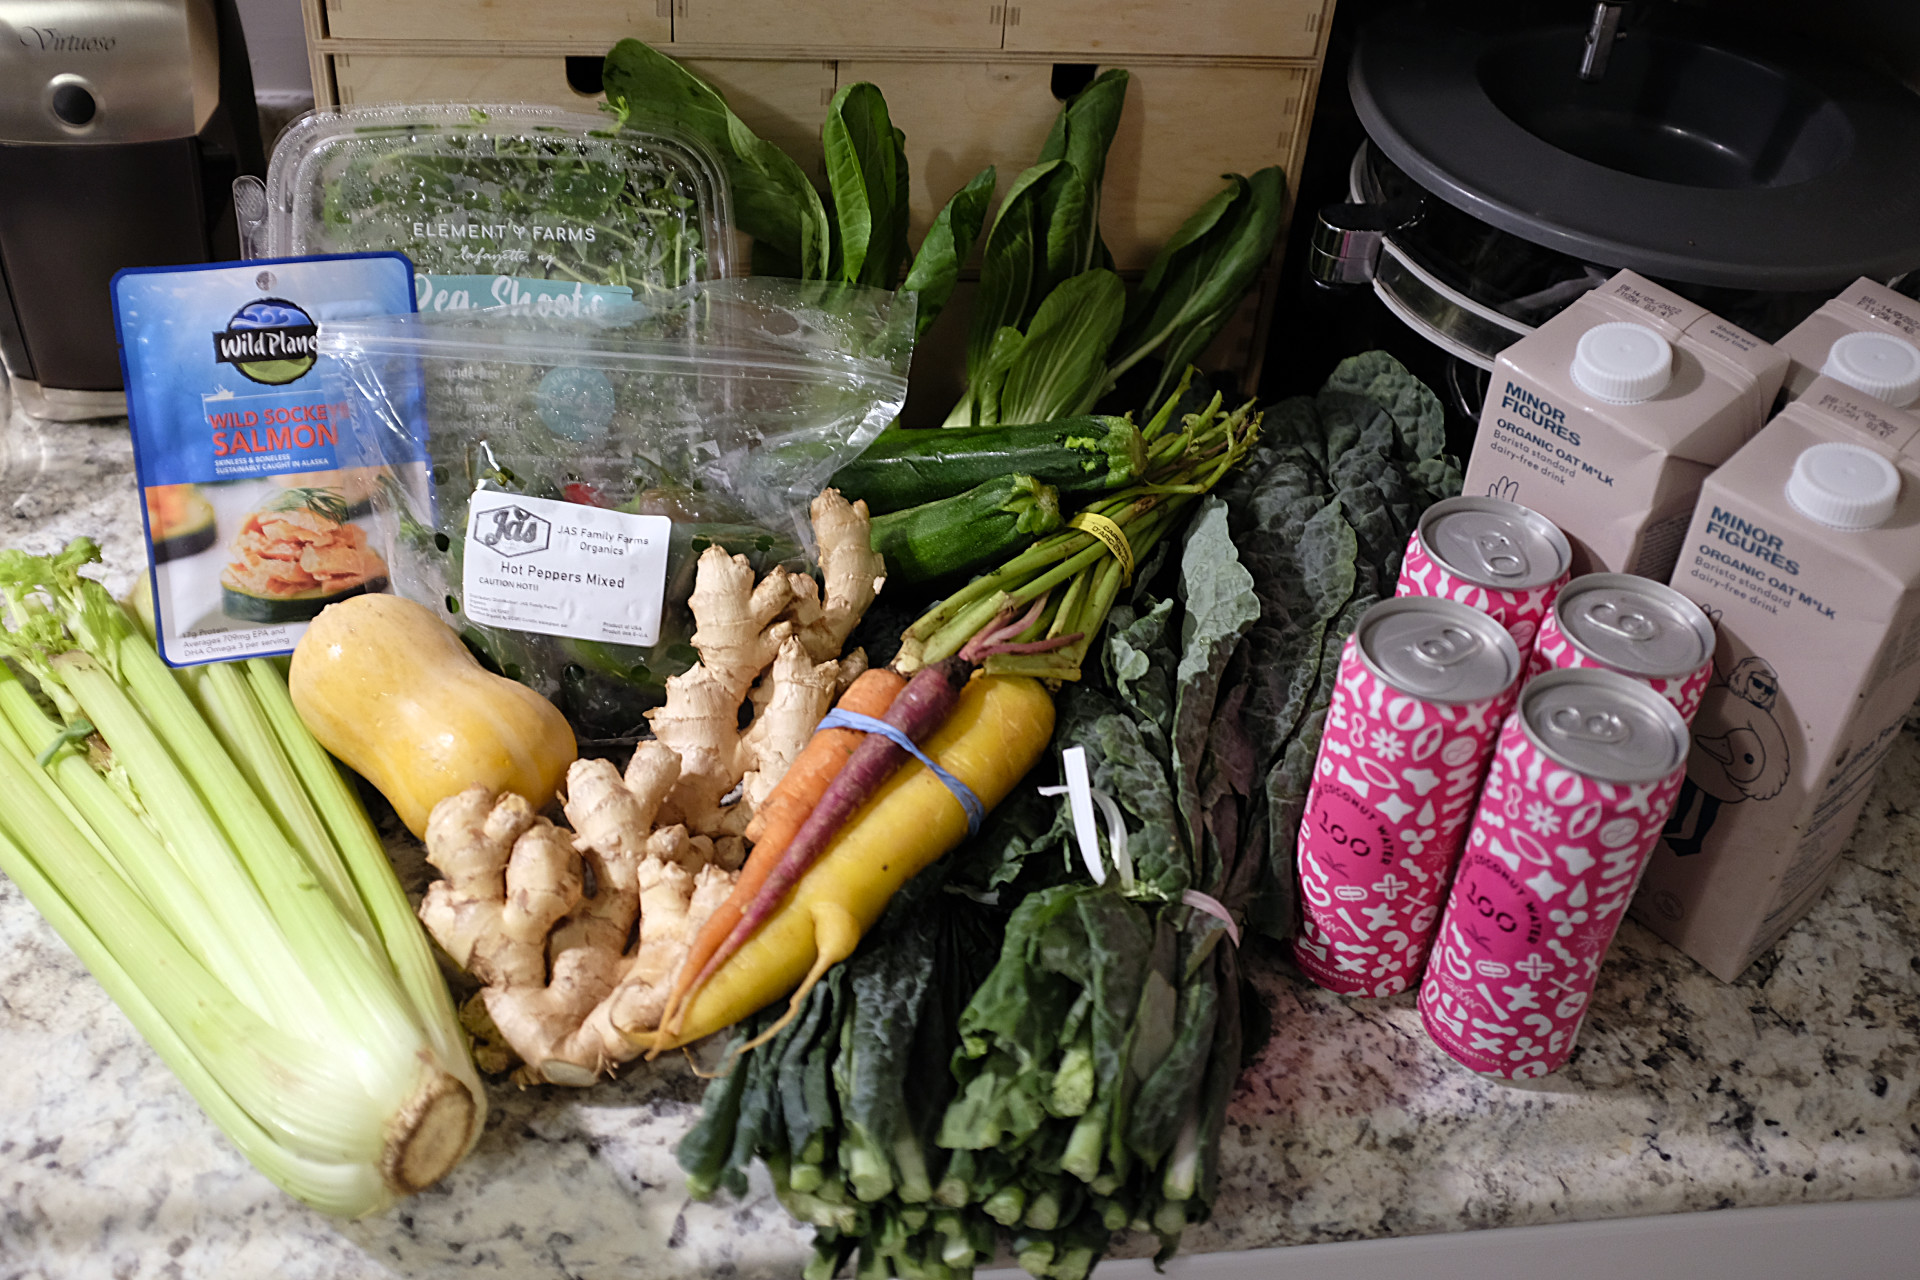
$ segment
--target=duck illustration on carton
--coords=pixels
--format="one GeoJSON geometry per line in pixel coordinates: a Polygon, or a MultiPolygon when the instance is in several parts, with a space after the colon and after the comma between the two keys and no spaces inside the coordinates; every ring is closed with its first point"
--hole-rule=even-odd
{"type": "Polygon", "coordinates": [[[1792,770],[1788,740],[1775,715],[1779,678],[1770,665],[1756,655],[1739,660],[1724,675],[1718,672],[1706,691],[1694,724],[1686,779],[1663,834],[1674,855],[1684,857],[1699,854],[1723,807],[1749,800],[1769,801],[1784,788],[1792,770]]]}

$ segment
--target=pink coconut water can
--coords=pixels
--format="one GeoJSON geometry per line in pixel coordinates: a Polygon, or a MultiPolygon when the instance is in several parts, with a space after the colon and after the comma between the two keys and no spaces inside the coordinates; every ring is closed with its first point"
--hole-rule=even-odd
{"type": "Polygon", "coordinates": [[[1715,631],[1704,611],[1673,588],[1632,574],[1584,574],[1571,580],[1558,592],[1537,634],[1528,670],[1529,679],[1551,669],[1597,667],[1612,670],[1644,681],[1674,704],[1684,720],[1691,724],[1714,670],[1715,631]]]}
{"type": "Polygon", "coordinates": [[[1407,989],[1417,980],[1504,713],[1517,689],[1523,664],[1511,637],[1493,617],[1458,602],[1412,596],[1381,602],[1364,613],[1344,648],[1297,843],[1302,917],[1292,943],[1299,968],[1321,987],[1347,994],[1382,997],[1407,989]]]}
{"type": "Polygon", "coordinates": [[[1523,661],[1529,656],[1537,633],[1558,590],[1568,581],[1573,552],[1564,534],[1541,514],[1500,498],[1465,496],[1436,502],[1425,511],[1409,540],[1395,592],[1396,597],[1422,596],[1452,600],[1486,612],[1500,621],[1514,640],[1523,661]]]}
{"type": "Polygon", "coordinates": [[[1418,1004],[1427,1033],[1448,1055],[1476,1072],[1507,1078],[1542,1077],[1568,1060],[1604,959],[1685,777],[1689,732],[1674,704],[1641,681],[1599,667],[1552,670],[1528,681],[1504,725],[1421,984],[1418,1004]]]}

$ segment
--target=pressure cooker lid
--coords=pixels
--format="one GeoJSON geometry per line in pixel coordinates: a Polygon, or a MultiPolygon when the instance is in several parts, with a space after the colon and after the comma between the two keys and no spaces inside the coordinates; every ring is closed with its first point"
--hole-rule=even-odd
{"type": "Polygon", "coordinates": [[[1474,23],[1423,5],[1388,14],[1365,29],[1350,68],[1350,91],[1363,124],[1377,145],[1421,186],[1476,218],[1558,252],[1677,281],[1760,290],[1832,290],[1859,276],[1889,278],[1920,265],[1920,98],[1891,80],[1810,49],[1765,46],[1676,11],[1620,34],[1599,81],[1578,78],[1585,28],[1565,25],[1518,28],[1497,19],[1474,23]]]}

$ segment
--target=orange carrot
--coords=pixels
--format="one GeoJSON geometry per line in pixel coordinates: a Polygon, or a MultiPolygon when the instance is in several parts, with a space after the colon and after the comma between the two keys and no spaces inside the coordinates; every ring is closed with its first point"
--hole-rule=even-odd
{"type": "MultiPolygon", "coordinates": [[[[660,1027],[669,1033],[678,1033],[688,995],[721,944],[730,936],[794,837],[866,735],[856,730],[835,728],[815,732],[756,813],[745,833],[754,846],[732,893],[702,927],[676,977],[660,1027]]],[[[907,680],[889,668],[870,668],[855,679],[838,701],[838,709],[875,717],[883,716],[907,680]]]]}

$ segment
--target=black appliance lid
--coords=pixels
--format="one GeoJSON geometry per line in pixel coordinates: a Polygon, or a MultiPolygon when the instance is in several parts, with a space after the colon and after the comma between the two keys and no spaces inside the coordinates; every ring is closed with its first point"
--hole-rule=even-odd
{"type": "Polygon", "coordinates": [[[1365,28],[1352,62],[1348,84],[1362,123],[1375,143],[1422,187],[1476,218],[1557,252],[1670,280],[1754,290],[1833,290],[1862,275],[1887,279],[1920,266],[1920,98],[1891,80],[1808,48],[1766,47],[1679,13],[1624,32],[1613,47],[1605,77],[1592,84],[1578,80],[1583,27],[1459,23],[1422,4],[1389,14],[1365,28]]]}

